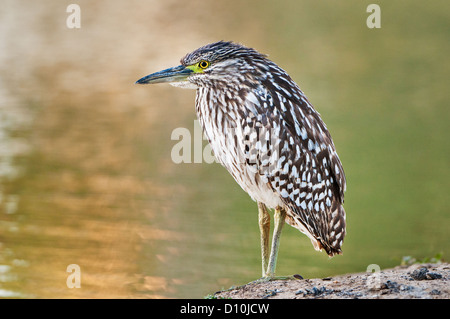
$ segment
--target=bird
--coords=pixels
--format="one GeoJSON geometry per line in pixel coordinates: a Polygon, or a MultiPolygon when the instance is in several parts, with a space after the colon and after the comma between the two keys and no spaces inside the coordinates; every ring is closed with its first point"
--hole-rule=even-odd
{"type": "Polygon", "coordinates": [[[179,65],[140,78],[135,84],[169,83],[174,86],[196,90],[195,106],[196,114],[205,135],[218,162],[225,167],[242,189],[257,203],[261,250],[262,278],[274,279],[282,230],[285,223],[297,229],[309,238],[315,250],[324,251],[331,257],[342,252],[343,239],[346,233],[346,214],[343,206],[346,181],[344,170],[331,136],[322,118],[293,79],[280,67],[263,54],[254,49],[235,42],[223,40],[205,45],[185,55],[179,65]],[[269,252],[270,228],[270,213],[272,209],[274,226],[269,252]]]}

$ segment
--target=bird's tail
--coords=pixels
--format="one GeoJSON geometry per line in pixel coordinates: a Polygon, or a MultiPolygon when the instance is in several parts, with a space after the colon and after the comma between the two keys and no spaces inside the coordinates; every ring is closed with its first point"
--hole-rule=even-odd
{"type": "Polygon", "coordinates": [[[289,214],[289,209],[286,218],[286,222],[290,225],[296,228],[309,237],[314,248],[318,251],[325,250],[327,254],[331,257],[337,254],[342,254],[342,246],[346,231],[346,226],[345,211],[341,203],[336,201],[332,207],[331,213],[320,223],[311,225],[304,223],[302,218],[297,214],[289,214]]]}
{"type": "Polygon", "coordinates": [[[325,239],[318,238],[321,248],[323,248],[330,257],[331,257],[337,254],[342,254],[342,246],[343,242],[346,232],[346,221],[345,212],[344,208],[341,203],[335,202],[336,206],[332,207],[333,209],[331,212],[328,226],[328,231],[324,235],[325,239]]]}

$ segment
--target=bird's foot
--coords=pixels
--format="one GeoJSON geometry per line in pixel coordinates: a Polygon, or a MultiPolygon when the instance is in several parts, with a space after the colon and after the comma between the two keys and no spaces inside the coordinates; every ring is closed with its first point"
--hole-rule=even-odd
{"type": "Polygon", "coordinates": [[[266,275],[268,276],[264,276],[250,283],[262,283],[271,281],[282,280],[293,280],[304,279],[299,275],[284,276],[266,275]]]}

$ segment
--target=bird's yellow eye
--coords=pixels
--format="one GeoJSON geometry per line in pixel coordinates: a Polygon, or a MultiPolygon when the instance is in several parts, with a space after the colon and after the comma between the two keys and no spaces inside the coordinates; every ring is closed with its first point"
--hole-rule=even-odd
{"type": "Polygon", "coordinates": [[[199,62],[198,65],[200,68],[205,69],[208,67],[209,67],[210,63],[207,61],[203,60],[199,62]]]}

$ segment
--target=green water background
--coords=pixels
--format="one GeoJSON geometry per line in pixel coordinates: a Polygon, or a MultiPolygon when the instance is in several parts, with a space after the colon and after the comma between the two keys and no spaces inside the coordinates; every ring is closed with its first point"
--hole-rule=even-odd
{"type": "Polygon", "coordinates": [[[80,1],[81,29],[66,28],[68,1],[5,1],[0,12],[0,277],[0,297],[51,298],[200,298],[220,289],[249,282],[261,276],[257,207],[220,165],[203,163],[176,164],[171,160],[172,130],[181,127],[194,131],[194,92],[162,85],[147,87],[133,85],[139,77],[178,64],[181,56],[202,45],[219,40],[234,40],[267,54],[291,75],[321,114],[332,135],[347,175],[348,185],[345,200],[348,227],[342,255],[331,259],[313,249],[308,238],[289,226],[283,231],[277,273],[283,275],[299,273],[304,277],[326,277],[349,272],[364,272],[370,263],[385,268],[400,264],[402,256],[429,257],[441,252],[444,259],[449,257],[449,233],[450,145],[449,141],[450,7],[448,1],[377,1],[381,9],[381,29],[369,29],[366,24],[368,1],[126,1],[80,1]],[[67,265],[79,264],[81,272],[81,288],[67,288],[67,265]]]}

